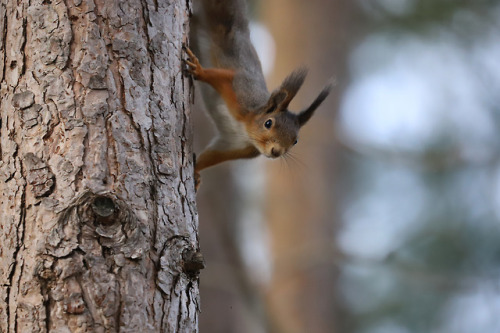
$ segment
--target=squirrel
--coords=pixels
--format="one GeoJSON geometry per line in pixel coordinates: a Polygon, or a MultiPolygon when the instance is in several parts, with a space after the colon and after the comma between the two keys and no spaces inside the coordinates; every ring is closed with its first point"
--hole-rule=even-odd
{"type": "Polygon", "coordinates": [[[215,90],[202,87],[203,97],[209,113],[219,133],[214,139],[195,160],[194,178],[197,190],[201,182],[200,171],[204,169],[229,160],[252,158],[263,155],[269,158],[277,158],[285,155],[297,142],[300,128],[307,123],[317,108],[329,94],[332,84],[326,85],[309,107],[298,113],[293,113],[288,110],[288,106],[304,82],[307,72],[305,68],[297,69],[287,76],[279,87],[270,93],[267,88],[260,61],[250,39],[249,23],[246,12],[246,4],[244,0],[196,0],[191,29],[195,37],[190,40],[195,47],[200,47],[204,40],[209,44],[200,54],[211,57],[206,61],[212,64],[208,67],[203,67],[191,48],[184,48],[189,58],[185,60],[187,70],[195,80],[207,83],[215,90]],[[207,35],[203,41],[203,34],[207,35]]]}

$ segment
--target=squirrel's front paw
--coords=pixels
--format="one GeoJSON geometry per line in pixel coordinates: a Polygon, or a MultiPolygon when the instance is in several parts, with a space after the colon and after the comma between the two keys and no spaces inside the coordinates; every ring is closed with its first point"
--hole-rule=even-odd
{"type": "Polygon", "coordinates": [[[191,50],[187,47],[186,46],[185,50],[189,57],[189,59],[184,61],[188,66],[187,71],[191,74],[192,74],[194,79],[198,79],[201,75],[203,71],[203,69],[198,59],[191,50]]]}

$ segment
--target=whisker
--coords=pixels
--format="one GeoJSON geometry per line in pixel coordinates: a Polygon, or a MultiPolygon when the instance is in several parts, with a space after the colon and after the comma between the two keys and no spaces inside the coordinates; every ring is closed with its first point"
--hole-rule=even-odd
{"type": "Polygon", "coordinates": [[[280,160],[280,172],[282,173],[284,171],[288,171],[288,167],[286,161],[286,159],[282,158],[278,159],[280,160]]]}
{"type": "Polygon", "coordinates": [[[286,169],[287,172],[290,173],[291,169],[290,161],[288,157],[288,153],[285,153],[285,154],[281,156],[283,157],[281,159],[283,164],[285,165],[286,169]]]}
{"type": "Polygon", "coordinates": [[[298,167],[301,169],[307,169],[307,165],[298,157],[296,153],[293,153],[289,151],[284,155],[286,155],[286,159],[289,161],[290,165],[293,165],[294,167],[298,167]]]}

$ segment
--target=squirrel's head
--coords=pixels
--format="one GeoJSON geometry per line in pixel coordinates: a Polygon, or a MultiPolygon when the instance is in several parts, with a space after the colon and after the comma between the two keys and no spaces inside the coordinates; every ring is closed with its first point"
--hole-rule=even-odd
{"type": "Polygon", "coordinates": [[[289,111],[288,106],[304,82],[307,72],[306,68],[299,68],[290,74],[283,82],[279,88],[272,92],[268,102],[254,114],[256,115],[253,121],[249,124],[247,129],[257,149],[265,156],[271,158],[277,158],[287,153],[291,147],[295,145],[298,141],[298,134],[300,129],[312,116],[316,109],[328,95],[332,86],[331,82],[324,88],[310,106],[304,110],[296,114],[289,111]]]}

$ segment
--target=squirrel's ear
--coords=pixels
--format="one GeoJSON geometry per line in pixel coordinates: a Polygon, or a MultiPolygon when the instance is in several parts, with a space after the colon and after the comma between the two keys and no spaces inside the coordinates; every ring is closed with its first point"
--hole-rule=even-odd
{"type": "Polygon", "coordinates": [[[299,89],[303,83],[307,74],[307,69],[302,67],[296,70],[286,77],[281,86],[272,93],[266,108],[266,112],[272,112],[276,110],[285,111],[291,101],[295,96],[299,89]]]}
{"type": "Polygon", "coordinates": [[[301,112],[297,115],[299,121],[299,125],[302,126],[311,118],[314,112],[325,99],[329,94],[334,84],[334,82],[332,81],[326,85],[315,100],[313,102],[307,109],[301,112]]]}
{"type": "Polygon", "coordinates": [[[266,113],[270,113],[273,112],[281,107],[282,103],[284,102],[288,95],[286,91],[279,89],[273,92],[270,97],[268,101],[268,103],[266,107],[266,113]]]}

